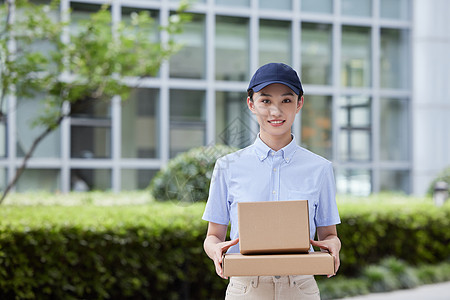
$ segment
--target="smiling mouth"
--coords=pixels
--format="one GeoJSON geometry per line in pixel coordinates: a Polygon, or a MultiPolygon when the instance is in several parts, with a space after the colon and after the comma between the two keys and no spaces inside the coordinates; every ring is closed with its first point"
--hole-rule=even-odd
{"type": "Polygon", "coordinates": [[[280,125],[284,123],[286,121],[284,120],[275,120],[271,121],[267,121],[270,123],[276,125],[280,125]]]}

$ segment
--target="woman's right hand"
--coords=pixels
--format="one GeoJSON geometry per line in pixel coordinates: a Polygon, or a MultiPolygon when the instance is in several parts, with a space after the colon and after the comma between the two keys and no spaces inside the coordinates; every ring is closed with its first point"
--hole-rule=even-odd
{"type": "Polygon", "coordinates": [[[227,233],[227,225],[217,224],[218,223],[209,222],[207,234],[204,243],[204,249],[206,253],[213,261],[215,266],[216,272],[221,278],[227,279],[223,274],[222,263],[223,255],[231,246],[235,245],[239,242],[239,238],[229,241],[225,241],[227,233]]]}
{"type": "Polygon", "coordinates": [[[223,270],[222,266],[223,258],[223,254],[231,247],[235,245],[239,242],[239,238],[233,240],[222,242],[215,244],[213,255],[213,259],[217,275],[224,279],[227,279],[227,277],[223,275],[223,270]]]}

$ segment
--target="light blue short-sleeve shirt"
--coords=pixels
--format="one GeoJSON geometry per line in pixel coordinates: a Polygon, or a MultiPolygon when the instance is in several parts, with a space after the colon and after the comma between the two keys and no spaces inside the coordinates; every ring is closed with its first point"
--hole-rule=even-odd
{"type": "MultiPolygon", "coordinates": [[[[339,224],[340,220],[335,198],[335,182],[331,162],[297,145],[294,136],[292,142],[278,151],[274,151],[263,142],[258,136],[254,144],[248,147],[225,156],[217,160],[212,177],[208,199],[203,216],[204,220],[215,223],[226,225],[231,224],[230,238],[234,239],[238,237],[237,203],[242,202],[296,200],[306,199],[309,201],[310,237],[314,239],[317,227],[339,224]]],[[[239,253],[239,243],[229,249],[227,253],[239,253]]]]}

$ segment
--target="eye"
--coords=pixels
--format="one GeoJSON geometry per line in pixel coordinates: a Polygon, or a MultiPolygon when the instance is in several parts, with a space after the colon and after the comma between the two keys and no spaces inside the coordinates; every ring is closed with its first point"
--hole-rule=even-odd
{"type": "Polygon", "coordinates": [[[265,104],[269,104],[270,102],[271,101],[267,99],[264,99],[260,101],[265,104]]]}
{"type": "Polygon", "coordinates": [[[293,101],[290,99],[285,99],[281,102],[286,103],[290,103],[293,101]]]}

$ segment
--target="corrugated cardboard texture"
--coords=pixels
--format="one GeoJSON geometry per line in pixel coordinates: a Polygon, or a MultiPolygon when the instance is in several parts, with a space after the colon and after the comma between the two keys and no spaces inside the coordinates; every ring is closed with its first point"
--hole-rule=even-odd
{"type": "Polygon", "coordinates": [[[329,253],[321,252],[314,252],[306,254],[283,254],[259,255],[225,254],[223,261],[223,268],[224,276],[274,276],[278,275],[282,276],[289,275],[327,275],[334,274],[334,259],[329,253]]]}
{"type": "Polygon", "coordinates": [[[310,248],[309,227],[308,200],[294,200],[292,201],[247,202],[238,203],[238,212],[240,247],[240,253],[245,254],[285,253],[307,253],[310,248]]]}

